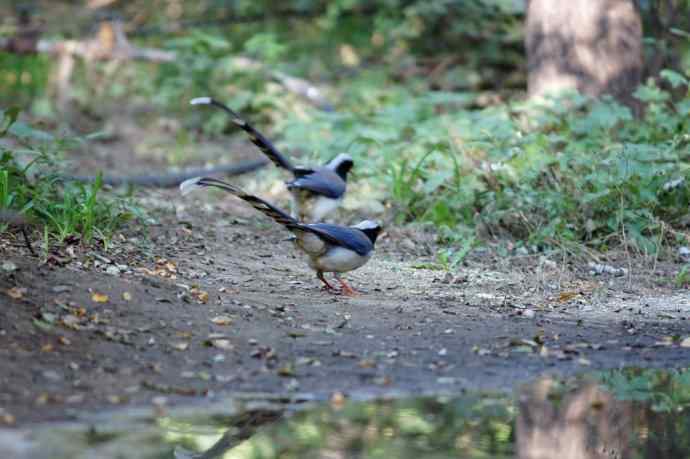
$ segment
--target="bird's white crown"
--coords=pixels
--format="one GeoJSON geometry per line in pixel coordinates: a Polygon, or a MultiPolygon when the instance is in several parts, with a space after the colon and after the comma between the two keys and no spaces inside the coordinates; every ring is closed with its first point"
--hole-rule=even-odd
{"type": "Polygon", "coordinates": [[[381,227],[379,223],[374,221],[369,220],[365,220],[353,226],[353,228],[359,229],[362,230],[367,230],[376,229],[381,227]]]}
{"type": "Polygon", "coordinates": [[[336,169],[339,165],[346,161],[348,161],[352,162],[353,160],[351,156],[347,154],[343,153],[342,153],[338,155],[328,163],[328,167],[332,169],[336,169]]]}

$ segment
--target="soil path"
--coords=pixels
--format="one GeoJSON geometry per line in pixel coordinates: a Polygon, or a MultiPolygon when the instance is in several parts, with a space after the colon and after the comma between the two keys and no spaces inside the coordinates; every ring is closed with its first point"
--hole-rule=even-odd
{"type": "Polygon", "coordinates": [[[353,299],[322,292],[317,279],[286,239],[288,234],[230,197],[201,193],[183,198],[171,191],[147,193],[148,199],[168,206],[154,212],[158,222],[144,228],[132,226],[115,239],[107,252],[92,252],[73,245],[41,265],[11,235],[0,239],[0,423],[20,425],[31,422],[68,418],[75,413],[122,405],[170,405],[240,392],[305,393],[324,399],[339,391],[352,397],[386,394],[457,392],[467,388],[509,389],[544,372],[563,374],[624,366],[687,367],[690,355],[690,319],[690,295],[669,286],[680,266],[660,264],[652,275],[628,260],[621,265],[633,269],[630,277],[593,276],[586,266],[563,264],[535,256],[498,257],[487,250],[476,252],[455,273],[432,269],[433,236],[408,229],[389,227],[370,263],[347,277],[363,294],[353,299]]]}

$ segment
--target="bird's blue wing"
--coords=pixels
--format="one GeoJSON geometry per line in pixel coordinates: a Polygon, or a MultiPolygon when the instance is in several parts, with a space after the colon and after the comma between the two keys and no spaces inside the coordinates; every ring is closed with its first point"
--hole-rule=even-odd
{"type": "Polygon", "coordinates": [[[306,175],[299,176],[293,180],[287,183],[288,189],[300,189],[310,191],[313,193],[335,199],[342,197],[346,189],[346,184],[337,174],[332,171],[325,169],[318,169],[306,175]]]}
{"type": "Polygon", "coordinates": [[[309,230],[331,244],[344,247],[354,251],[361,256],[365,256],[373,249],[373,245],[370,239],[360,230],[343,226],[323,223],[316,223],[304,225],[309,230]]]}
{"type": "Polygon", "coordinates": [[[314,169],[309,167],[303,166],[295,166],[292,171],[295,177],[297,178],[314,173],[314,169]]]}

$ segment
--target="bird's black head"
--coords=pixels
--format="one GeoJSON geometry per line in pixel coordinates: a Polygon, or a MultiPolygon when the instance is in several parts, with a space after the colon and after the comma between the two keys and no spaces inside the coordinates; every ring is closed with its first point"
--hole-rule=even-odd
{"type": "Polygon", "coordinates": [[[361,230],[371,241],[373,245],[383,229],[381,225],[374,221],[369,220],[365,220],[356,225],[352,227],[361,230]]]}
{"type": "Polygon", "coordinates": [[[340,154],[328,163],[328,167],[330,168],[339,176],[345,181],[347,180],[347,175],[352,168],[354,164],[352,157],[346,154],[340,154]]]}

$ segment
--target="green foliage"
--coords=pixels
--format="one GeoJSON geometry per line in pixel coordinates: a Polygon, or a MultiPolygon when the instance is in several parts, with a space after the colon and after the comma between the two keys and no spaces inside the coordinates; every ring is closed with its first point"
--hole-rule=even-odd
{"type": "MultiPolygon", "coordinates": [[[[522,104],[487,104],[486,88],[499,100],[511,100],[506,88],[524,87],[522,31],[525,3],[512,0],[384,0],[303,0],[279,3],[259,0],[234,2],[177,2],[175,8],[161,8],[152,2],[129,2],[121,11],[123,17],[146,17],[148,26],[161,24],[159,34],[137,36],[138,21],[129,39],[138,46],[152,46],[176,51],[176,61],[162,64],[131,62],[107,72],[108,63],[88,63],[105,74],[96,88],[81,89],[79,100],[96,113],[101,106],[154,102],[160,112],[184,120],[184,127],[216,135],[236,131],[222,111],[188,108],[189,98],[210,94],[218,97],[248,118],[292,154],[306,156],[303,161],[324,161],[346,151],[357,160],[353,180],[366,182],[366,191],[388,205],[398,223],[423,222],[437,226],[440,239],[450,247],[438,253],[438,263],[449,270],[458,265],[480,237],[472,229],[481,224],[481,235],[508,236],[535,247],[588,245],[603,250],[621,243],[645,253],[655,253],[666,240],[668,227],[681,228],[688,220],[690,97],[678,98],[687,87],[689,77],[676,69],[661,71],[660,80],[640,86],[635,96],[647,105],[643,119],[635,119],[628,109],[607,98],[596,102],[574,95],[538,109],[522,104]],[[274,80],[277,71],[328,85],[336,111],[318,113],[274,80]],[[184,26],[196,22],[205,27],[184,26]]],[[[178,129],[172,161],[180,164],[196,138],[190,129],[178,129]]],[[[92,194],[66,184],[63,205],[71,209],[73,201],[84,201],[100,190],[96,183],[92,194]]],[[[641,2],[647,22],[655,13],[655,2],[641,2]]],[[[73,231],[77,224],[51,225],[57,234],[73,231]]],[[[55,212],[45,212],[42,217],[53,222],[55,212]]]]}
{"type": "Polygon", "coordinates": [[[470,252],[478,243],[476,237],[472,235],[468,235],[465,239],[459,240],[460,245],[457,249],[453,247],[442,249],[439,252],[437,257],[440,264],[444,269],[454,271],[460,265],[470,252]]]}
{"type": "Polygon", "coordinates": [[[102,187],[101,176],[92,185],[75,182],[62,183],[57,174],[60,170],[61,161],[59,154],[77,140],[56,138],[49,134],[32,128],[16,121],[19,110],[10,109],[4,112],[0,137],[11,136],[23,146],[23,148],[11,148],[0,144],[0,209],[8,209],[26,215],[33,221],[42,222],[45,226],[45,234],[60,243],[69,237],[79,236],[83,241],[89,243],[94,237],[106,243],[118,226],[131,217],[132,204],[122,199],[107,199],[101,195],[102,187]]]}
{"type": "Polygon", "coordinates": [[[49,58],[45,56],[34,56],[16,55],[4,52],[0,52],[0,104],[9,104],[26,103],[30,102],[44,93],[48,79],[50,64],[49,58]]]}
{"type": "Polygon", "coordinates": [[[690,286],[690,265],[684,265],[675,277],[675,283],[678,288],[681,288],[690,286]]]}
{"type": "MultiPolygon", "coordinates": [[[[675,103],[652,80],[635,94],[648,105],[643,119],[634,119],[629,109],[608,98],[593,102],[576,95],[557,100],[543,108],[524,106],[495,106],[480,110],[462,110],[470,97],[461,94],[433,93],[417,94],[399,87],[377,92],[378,85],[369,84],[367,93],[354,96],[342,113],[316,114],[308,121],[291,119],[284,125],[285,143],[294,150],[305,149],[324,160],[340,152],[349,152],[357,160],[357,177],[367,179],[387,196],[400,221],[427,221],[443,229],[473,226],[479,218],[493,234],[508,234],[538,246],[583,243],[603,250],[617,242],[626,242],[644,253],[656,253],[664,227],[680,225],[687,218],[690,199],[689,97],[675,103]]],[[[675,81],[683,81],[678,75],[667,73],[675,81]]]]}
{"type": "Polygon", "coordinates": [[[690,370],[685,369],[662,371],[650,369],[635,369],[631,368],[601,374],[601,381],[618,399],[644,402],[650,406],[652,410],[659,412],[673,413],[682,411],[690,408],[690,370]]]}
{"type": "Polygon", "coordinates": [[[241,448],[246,458],[290,458],[323,457],[326,452],[335,452],[342,457],[383,458],[450,457],[475,458],[505,458],[513,456],[514,448],[516,412],[509,398],[501,395],[493,396],[474,393],[453,399],[413,398],[389,401],[349,402],[339,409],[323,407],[302,412],[290,417],[287,421],[263,428],[249,439],[241,448]]]}
{"type": "Polygon", "coordinates": [[[245,43],[244,48],[248,55],[259,58],[264,62],[273,63],[277,62],[282,57],[283,57],[287,49],[287,45],[280,42],[279,38],[274,33],[258,33],[254,35],[245,43]]]}
{"type": "Polygon", "coordinates": [[[231,49],[230,43],[222,36],[198,30],[194,30],[191,34],[168,41],[168,47],[175,52],[177,57],[174,62],[161,65],[155,85],[157,90],[152,92],[155,97],[154,101],[165,106],[174,106],[181,100],[187,100],[200,94],[206,94],[215,81],[215,70],[223,65],[222,59],[231,49]]]}

